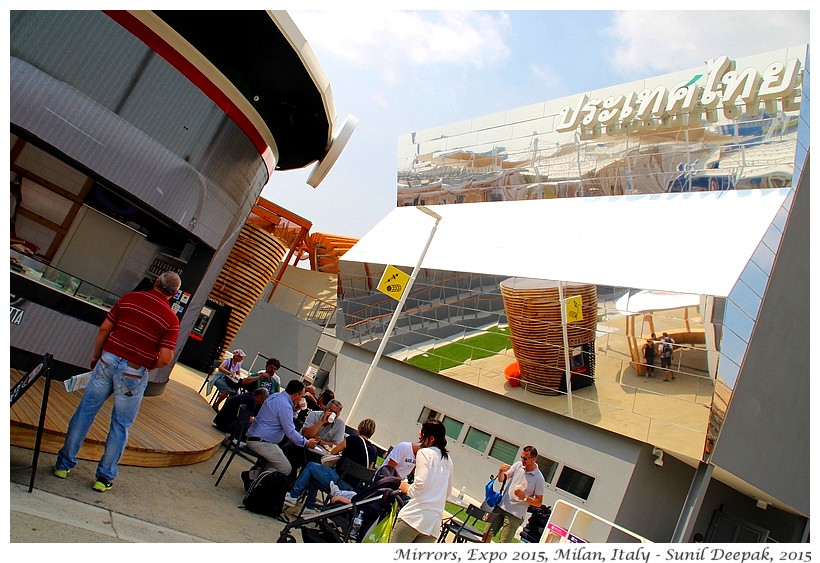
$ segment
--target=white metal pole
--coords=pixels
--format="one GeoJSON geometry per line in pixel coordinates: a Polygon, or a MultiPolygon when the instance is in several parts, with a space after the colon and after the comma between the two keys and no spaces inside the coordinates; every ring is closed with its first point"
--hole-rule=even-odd
{"type": "Polygon", "coordinates": [[[564,293],[563,282],[559,281],[558,288],[561,313],[562,333],[563,339],[565,366],[565,375],[567,392],[568,414],[573,419],[572,391],[571,386],[571,366],[569,356],[569,348],[568,344],[566,303],[564,293]]]}
{"type": "Polygon", "coordinates": [[[416,278],[421,265],[436,232],[438,224],[442,217],[425,206],[418,206],[417,209],[434,218],[435,222],[431,230],[428,238],[416,265],[413,270],[406,286],[401,296],[387,328],[384,336],[370,365],[354,402],[347,416],[347,417],[350,426],[355,422],[354,414],[359,403],[361,397],[374,369],[381,357],[403,307],[416,278]]]}

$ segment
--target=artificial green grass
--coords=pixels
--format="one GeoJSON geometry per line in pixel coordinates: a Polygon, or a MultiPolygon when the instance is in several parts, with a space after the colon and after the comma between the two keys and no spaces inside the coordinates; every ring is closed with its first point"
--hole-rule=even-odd
{"type": "Polygon", "coordinates": [[[499,352],[510,348],[508,329],[495,326],[481,334],[432,348],[425,353],[409,359],[406,363],[437,373],[461,365],[467,361],[490,357],[495,355],[499,352]]]}

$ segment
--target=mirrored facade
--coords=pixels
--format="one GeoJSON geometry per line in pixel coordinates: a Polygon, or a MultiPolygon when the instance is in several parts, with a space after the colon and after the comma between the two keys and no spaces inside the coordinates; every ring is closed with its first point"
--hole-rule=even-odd
{"type": "MultiPolygon", "coordinates": [[[[739,375],[788,213],[789,197],[729,296],[687,295],[623,287],[580,287],[565,280],[537,280],[450,271],[420,270],[384,354],[433,372],[640,440],[693,460],[704,459],[710,453],[739,375]],[[671,352],[662,343],[669,337],[671,352]]],[[[718,56],[703,67],[556,100],[406,135],[399,139],[397,205],[404,206],[579,197],[791,187],[800,168],[800,138],[807,133],[807,119],[799,113],[806,79],[806,45],[735,61],[718,56]]],[[[340,262],[344,326],[337,335],[347,341],[376,351],[385,334],[397,301],[375,290],[386,265],[340,262]]],[[[660,234],[661,218],[634,227],[636,239],[636,266],[665,263],[662,255],[641,258],[640,243],[660,234]]],[[[677,249],[697,250],[697,224],[691,232],[674,234],[677,249]]]]}

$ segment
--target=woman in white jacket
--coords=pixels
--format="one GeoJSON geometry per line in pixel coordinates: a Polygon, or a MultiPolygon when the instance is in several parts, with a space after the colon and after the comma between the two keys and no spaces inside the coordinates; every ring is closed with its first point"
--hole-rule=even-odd
{"type": "Polygon", "coordinates": [[[437,539],[440,529],[446,499],[451,490],[452,482],[453,464],[447,453],[445,427],[441,421],[434,419],[428,419],[422,425],[419,436],[421,448],[417,451],[413,485],[403,481],[400,485],[400,490],[411,498],[400,511],[390,538],[390,543],[434,543],[437,539]]]}

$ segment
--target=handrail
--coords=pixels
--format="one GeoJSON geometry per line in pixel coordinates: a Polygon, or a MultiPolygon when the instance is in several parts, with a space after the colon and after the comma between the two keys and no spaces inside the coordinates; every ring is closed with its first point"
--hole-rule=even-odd
{"type": "MultiPolygon", "coordinates": [[[[503,299],[502,296],[493,296],[483,295],[481,296],[474,296],[436,304],[432,304],[425,306],[420,306],[410,309],[405,309],[405,315],[437,309],[442,307],[453,306],[474,299],[479,298],[487,300],[499,300],[503,299]]],[[[391,312],[365,318],[361,320],[345,325],[345,328],[352,328],[364,323],[382,318],[391,316],[393,313],[391,312]]]]}
{"type": "Polygon", "coordinates": [[[313,295],[302,290],[294,286],[289,285],[288,283],[281,280],[275,283],[274,283],[270,290],[270,294],[266,300],[269,303],[271,299],[276,290],[280,286],[284,286],[289,289],[310,298],[315,301],[317,301],[332,307],[337,307],[337,304],[326,300],[320,297],[313,295]]]}

